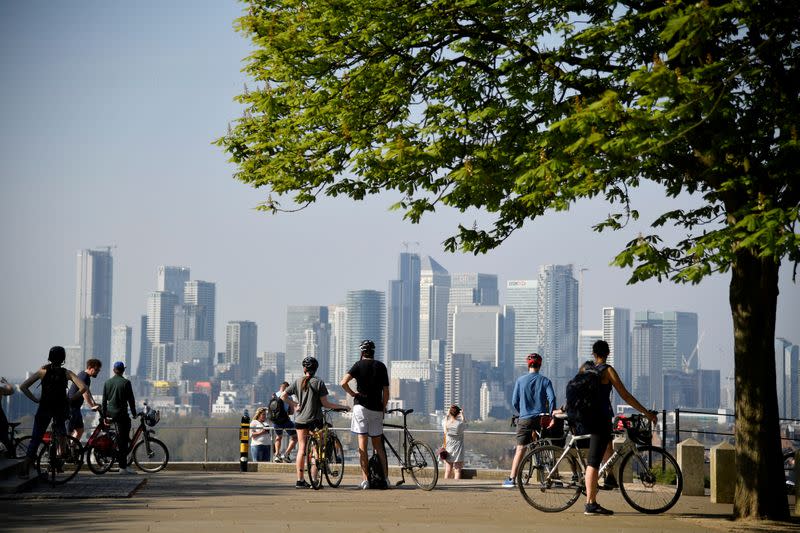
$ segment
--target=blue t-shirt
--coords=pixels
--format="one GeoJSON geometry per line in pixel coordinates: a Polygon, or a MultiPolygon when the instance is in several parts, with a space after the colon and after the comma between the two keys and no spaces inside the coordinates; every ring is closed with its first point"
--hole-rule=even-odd
{"type": "MultiPolygon", "coordinates": [[[[85,371],[81,371],[76,376],[87,386],[87,391],[90,386],[91,378],[85,371]]],[[[84,397],[85,396],[81,395],[69,404],[71,408],[81,408],[84,402],[84,397]]],[[[78,390],[77,386],[73,382],[69,389],[68,394],[68,398],[75,394],[78,390]]]]}
{"type": "Polygon", "coordinates": [[[544,413],[549,414],[555,409],[556,401],[554,390],[551,381],[546,377],[536,372],[531,372],[518,378],[515,384],[512,396],[512,405],[522,419],[531,418],[544,413]]]}

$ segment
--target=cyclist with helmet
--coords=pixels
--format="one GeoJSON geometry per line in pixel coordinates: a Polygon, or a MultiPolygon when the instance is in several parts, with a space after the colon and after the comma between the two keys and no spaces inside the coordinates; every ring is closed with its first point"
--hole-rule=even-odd
{"type": "Polygon", "coordinates": [[[351,432],[357,435],[362,477],[360,488],[365,489],[369,488],[368,477],[368,457],[367,452],[368,440],[372,441],[373,449],[377,452],[384,470],[384,479],[388,479],[388,466],[382,441],[383,431],[383,417],[389,397],[389,386],[388,371],[383,363],[374,359],[375,345],[372,340],[364,340],[360,345],[361,358],[351,368],[342,379],[341,384],[346,393],[354,398],[354,404],[351,422],[351,432]],[[356,392],[351,388],[349,382],[356,379],[356,392]]]}
{"type": "Polygon", "coordinates": [[[296,455],[296,471],[297,475],[296,488],[307,488],[311,487],[304,479],[304,472],[307,441],[309,432],[321,428],[323,423],[322,406],[331,409],[348,409],[348,407],[330,402],[327,398],[329,393],[325,384],[321,379],[315,376],[319,363],[315,357],[305,357],[302,362],[304,377],[294,382],[281,393],[280,398],[294,408],[295,416],[295,426],[298,436],[298,451],[296,455]],[[292,401],[292,394],[297,397],[298,402],[292,401]]]}
{"type": "Polygon", "coordinates": [[[63,367],[66,356],[65,348],[59,346],[55,346],[50,349],[48,357],[49,364],[43,366],[29,376],[19,387],[23,394],[34,402],[39,404],[34,420],[31,439],[27,450],[25,462],[22,467],[22,477],[26,477],[45,432],[52,419],[53,423],[53,431],[55,435],[66,436],[65,423],[68,417],[69,403],[78,399],[88,390],[84,382],[77,377],[73,372],[63,367]],[[31,385],[40,380],[41,392],[40,397],[36,398],[30,390],[31,385]],[[76,386],[75,392],[68,397],[67,392],[68,380],[76,386]]]}
{"type": "MultiPolygon", "coordinates": [[[[551,380],[539,373],[543,358],[537,353],[532,353],[527,356],[528,373],[518,378],[515,383],[512,396],[512,405],[514,410],[519,413],[516,436],[516,448],[511,470],[510,477],[503,482],[503,488],[514,488],[518,468],[524,454],[526,446],[532,442],[533,431],[539,428],[540,415],[545,414],[552,415],[556,405],[556,399],[554,390],[551,380]]],[[[554,420],[551,416],[550,427],[554,424],[554,420]]]]}

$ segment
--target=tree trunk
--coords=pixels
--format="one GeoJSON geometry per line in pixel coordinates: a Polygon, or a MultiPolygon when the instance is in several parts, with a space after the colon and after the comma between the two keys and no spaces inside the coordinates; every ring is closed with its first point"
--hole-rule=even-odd
{"type": "Polygon", "coordinates": [[[733,258],[729,297],[733,321],[735,368],[735,407],[736,411],[735,440],[737,479],[734,502],[734,518],[785,520],[789,518],[788,503],[784,488],[774,350],[775,322],[778,288],[779,263],[771,258],[758,258],[749,250],[739,250],[733,258]]]}

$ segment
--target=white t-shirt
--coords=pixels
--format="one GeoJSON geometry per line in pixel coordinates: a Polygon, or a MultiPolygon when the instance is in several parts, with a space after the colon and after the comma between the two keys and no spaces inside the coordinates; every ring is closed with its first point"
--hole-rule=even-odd
{"type": "Polygon", "coordinates": [[[260,431],[269,428],[266,424],[261,422],[257,420],[253,420],[250,424],[250,431],[251,441],[252,445],[271,445],[271,440],[269,431],[255,436],[252,434],[256,431],[260,431]]]}

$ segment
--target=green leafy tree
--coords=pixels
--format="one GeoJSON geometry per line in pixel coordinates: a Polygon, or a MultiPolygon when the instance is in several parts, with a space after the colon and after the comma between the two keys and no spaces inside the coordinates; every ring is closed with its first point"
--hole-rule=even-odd
{"type": "Polygon", "coordinates": [[[667,196],[690,194],[700,201],[696,208],[655,214],[651,234],[638,236],[615,257],[614,264],[632,268],[631,282],[650,279],[695,283],[715,272],[729,272],[735,353],[737,481],[734,516],[782,519],[788,516],[787,501],[777,480],[782,476],[773,348],[779,265],[800,260],[800,239],[796,230],[800,200],[797,129],[800,104],[800,23],[797,6],[785,1],[581,0],[407,0],[251,0],[238,25],[255,45],[245,68],[257,85],[240,96],[246,112],[219,141],[237,166],[235,178],[270,192],[261,209],[275,211],[303,208],[322,196],[346,196],[356,200],[384,191],[400,193],[396,208],[412,223],[441,204],[463,210],[478,208],[494,217],[487,227],[459,227],[443,246],[482,254],[499,245],[514,231],[548,211],[564,211],[581,198],[603,196],[613,211],[594,228],[617,230],[640,215],[628,194],[644,180],[662,185],[667,196]],[[678,226],[686,237],[668,243],[657,233],[662,226],[678,226]]]}

